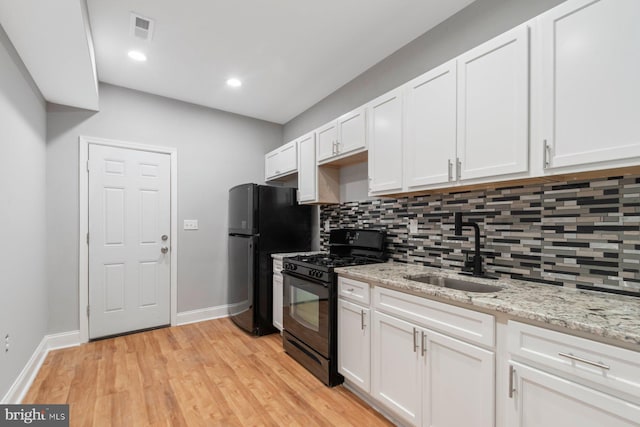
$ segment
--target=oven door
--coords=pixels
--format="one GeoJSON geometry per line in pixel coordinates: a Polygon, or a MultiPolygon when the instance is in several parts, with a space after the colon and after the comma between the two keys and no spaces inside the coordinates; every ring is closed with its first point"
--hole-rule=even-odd
{"type": "Polygon", "coordinates": [[[330,329],[330,292],[328,284],[297,276],[289,272],[283,271],[284,292],[283,307],[283,326],[285,330],[326,358],[330,357],[329,351],[330,329]]]}

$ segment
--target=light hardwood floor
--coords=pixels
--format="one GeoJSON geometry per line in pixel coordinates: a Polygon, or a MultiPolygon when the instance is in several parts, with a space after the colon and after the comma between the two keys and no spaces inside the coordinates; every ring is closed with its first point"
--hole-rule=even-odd
{"type": "Polygon", "coordinates": [[[49,354],[23,403],[70,404],[70,426],[157,426],[317,426],[387,426],[391,424],[343,387],[327,388],[283,351],[281,337],[277,334],[256,338],[243,333],[227,318],[188,325],[161,329],[93,342],[79,347],[54,351],[49,354]]]}

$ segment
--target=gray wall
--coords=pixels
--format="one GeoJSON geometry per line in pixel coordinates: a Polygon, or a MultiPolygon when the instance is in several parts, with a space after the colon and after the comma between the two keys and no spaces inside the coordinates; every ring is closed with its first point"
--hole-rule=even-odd
{"type": "Polygon", "coordinates": [[[393,89],[433,68],[543,12],[562,2],[563,0],[477,0],[447,20],[400,49],[298,116],[285,124],[283,141],[289,141],[393,89]]]}
{"type": "Polygon", "coordinates": [[[81,135],[173,147],[178,149],[178,219],[179,223],[178,294],[178,312],[182,312],[226,304],[227,254],[227,200],[229,187],[246,182],[264,182],[264,154],[280,145],[282,140],[282,126],[114,86],[100,84],[100,111],[96,113],[55,105],[48,105],[47,131],[48,259],[48,272],[50,283],[50,303],[49,332],[55,332],[79,329],[78,308],[78,138],[81,135]],[[199,219],[199,231],[182,231],[183,219],[199,219]]]}
{"type": "MultiPolygon", "coordinates": [[[[562,0],[476,0],[475,2],[389,56],[284,125],[283,142],[288,142],[353,109],[358,107],[439,65],[565,1],[562,0]]],[[[367,167],[366,163],[340,168],[340,202],[369,200],[368,194],[367,167]]],[[[320,220],[317,216],[314,221],[314,249],[319,247],[320,220]]]]}
{"type": "Polygon", "coordinates": [[[0,222],[1,226],[0,263],[0,401],[6,393],[39,344],[47,330],[47,282],[46,273],[45,190],[46,147],[45,143],[46,117],[45,103],[2,28],[0,26],[0,222]],[[4,343],[6,334],[10,334],[10,351],[5,353],[4,343]]]}

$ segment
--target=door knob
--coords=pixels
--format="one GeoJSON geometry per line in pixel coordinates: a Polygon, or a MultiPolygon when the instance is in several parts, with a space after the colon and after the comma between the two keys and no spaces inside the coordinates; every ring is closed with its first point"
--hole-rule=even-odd
{"type": "Polygon", "coordinates": [[[164,246],[166,247],[162,247],[161,250],[162,253],[165,254],[168,252],[168,247],[164,246]]]}
{"type": "Polygon", "coordinates": [[[166,235],[162,235],[161,237],[162,241],[164,241],[168,240],[168,236],[166,235]]]}

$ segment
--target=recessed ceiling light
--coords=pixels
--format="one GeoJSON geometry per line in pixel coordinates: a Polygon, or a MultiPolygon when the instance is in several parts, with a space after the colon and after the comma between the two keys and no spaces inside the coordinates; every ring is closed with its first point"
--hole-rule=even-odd
{"type": "Polygon", "coordinates": [[[137,61],[146,61],[147,59],[146,55],[143,53],[139,51],[131,50],[133,51],[129,51],[128,54],[129,58],[130,58],[137,61]]]}
{"type": "Polygon", "coordinates": [[[235,78],[231,78],[226,81],[227,85],[231,87],[238,87],[242,86],[242,82],[239,79],[235,78]]]}

